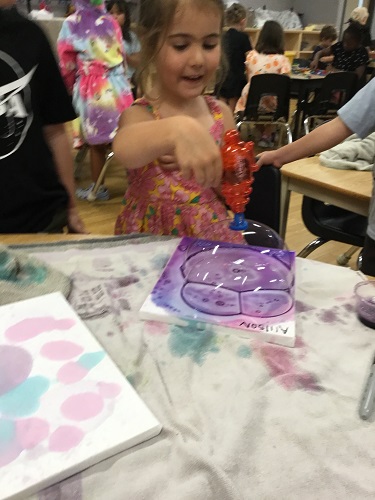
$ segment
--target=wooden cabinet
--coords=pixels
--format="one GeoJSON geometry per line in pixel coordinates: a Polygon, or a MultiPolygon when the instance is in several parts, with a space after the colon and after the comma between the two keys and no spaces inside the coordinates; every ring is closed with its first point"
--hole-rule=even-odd
{"type": "MultiPolygon", "coordinates": [[[[295,57],[309,59],[313,52],[315,46],[319,44],[319,31],[299,30],[284,30],[285,38],[285,50],[297,52],[295,57]]],[[[245,31],[249,36],[253,49],[255,46],[259,35],[260,29],[256,28],[246,28],[245,31]]]]}

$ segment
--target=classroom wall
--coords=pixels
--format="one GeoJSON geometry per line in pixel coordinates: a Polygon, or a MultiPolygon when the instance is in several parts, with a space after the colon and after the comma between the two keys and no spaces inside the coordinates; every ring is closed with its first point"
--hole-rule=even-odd
{"type": "MultiPolygon", "coordinates": [[[[351,3],[354,2],[358,6],[358,0],[237,0],[246,7],[255,9],[256,8],[261,8],[265,5],[267,9],[280,11],[292,8],[298,13],[302,13],[303,17],[302,20],[304,25],[311,24],[332,24],[340,28],[343,19],[345,6],[348,2],[350,5],[350,13],[352,9],[351,3]]],[[[233,0],[227,0],[227,3],[233,3],[233,0]]]]}
{"type": "Polygon", "coordinates": [[[346,0],[315,0],[311,1],[303,0],[294,0],[293,5],[295,11],[299,13],[303,13],[303,25],[312,24],[332,24],[338,27],[341,26],[346,0]]]}

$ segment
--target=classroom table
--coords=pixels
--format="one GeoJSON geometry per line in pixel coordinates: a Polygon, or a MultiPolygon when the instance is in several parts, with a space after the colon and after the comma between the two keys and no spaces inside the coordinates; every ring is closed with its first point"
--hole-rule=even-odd
{"type": "Polygon", "coordinates": [[[54,243],[37,244],[31,236],[8,235],[3,241],[18,243],[17,249],[40,259],[71,277],[73,285],[69,301],[74,308],[93,289],[98,299],[98,316],[81,317],[164,427],[159,436],[93,466],[33,496],[31,500],[173,500],[322,499],[369,500],[375,498],[375,446],[374,417],[365,422],[358,417],[359,402],[374,354],[375,332],[361,324],[354,313],[353,287],[364,278],[352,270],[305,259],[296,258],[296,347],[290,348],[260,341],[257,336],[205,324],[188,323],[184,326],[139,320],[138,312],[180,239],[167,237],[126,237],[70,240],[66,235],[53,235],[54,243]]]}
{"type": "Polygon", "coordinates": [[[281,184],[280,219],[280,236],[285,239],[287,221],[290,198],[290,193],[293,191],[312,198],[335,205],[361,215],[368,216],[369,206],[372,188],[372,172],[366,171],[332,169],[321,165],[319,161],[319,155],[314,157],[306,158],[284,165],[281,170],[282,175],[281,184]]]}
{"type": "Polygon", "coordinates": [[[303,102],[308,98],[309,93],[321,88],[325,75],[312,74],[310,73],[305,74],[295,73],[290,73],[291,83],[291,92],[296,93],[297,95],[297,101],[295,113],[293,120],[294,125],[292,132],[293,140],[297,140],[299,136],[301,124],[301,115],[303,118],[303,102]]]}

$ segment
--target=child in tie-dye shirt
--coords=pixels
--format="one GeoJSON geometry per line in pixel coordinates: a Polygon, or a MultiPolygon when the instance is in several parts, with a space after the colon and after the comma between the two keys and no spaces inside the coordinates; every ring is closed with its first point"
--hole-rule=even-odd
{"type": "MultiPolygon", "coordinates": [[[[87,198],[100,174],[104,164],[107,147],[112,141],[116,132],[120,115],[123,110],[130,106],[133,100],[130,85],[125,75],[125,55],[123,47],[121,30],[114,18],[106,12],[102,0],[75,0],[76,11],[64,21],[58,40],[58,50],[61,71],[68,89],[73,94],[73,103],[81,121],[81,128],[84,141],[90,146],[90,152],[91,172],[93,184],[86,189],[77,190],[77,196],[83,199],[87,198]]],[[[108,190],[102,185],[97,194],[97,198],[103,200],[109,198],[108,190]]]]}

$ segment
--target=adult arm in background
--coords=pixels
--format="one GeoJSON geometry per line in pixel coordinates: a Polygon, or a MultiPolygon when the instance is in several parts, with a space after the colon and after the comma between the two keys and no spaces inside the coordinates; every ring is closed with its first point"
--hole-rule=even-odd
{"type": "Polygon", "coordinates": [[[74,167],[71,149],[64,124],[44,125],[43,131],[46,141],[52,152],[57,173],[60,180],[64,186],[69,196],[68,211],[68,231],[74,233],[87,233],[83,222],[78,213],[75,200],[75,196],[74,167]]]}
{"type": "Polygon", "coordinates": [[[51,50],[49,43],[43,33],[43,45],[41,51],[40,63],[37,70],[39,83],[38,90],[39,90],[38,97],[40,118],[43,124],[43,133],[46,141],[52,153],[54,162],[55,169],[61,183],[66,189],[69,199],[67,207],[68,215],[68,231],[76,233],[86,233],[85,227],[77,212],[74,190],[75,187],[73,169],[74,169],[72,152],[65,127],[65,122],[70,121],[76,117],[69,97],[54,56],[51,50]]]}
{"type": "Polygon", "coordinates": [[[272,164],[278,167],[295,160],[313,155],[337,145],[354,132],[362,139],[375,130],[375,115],[370,110],[375,109],[375,78],[364,87],[345,105],[338,112],[339,116],[327,123],[315,129],[307,135],[298,140],[275,151],[265,152],[259,155],[258,165],[272,164]]]}

